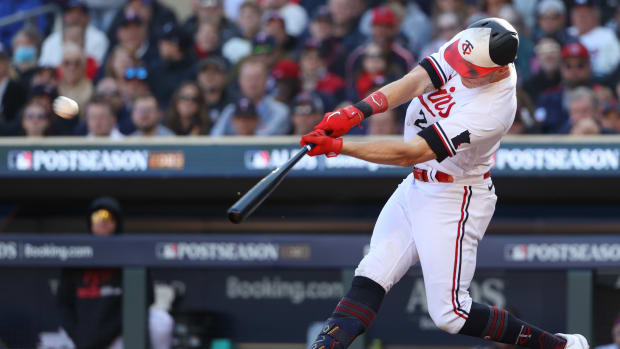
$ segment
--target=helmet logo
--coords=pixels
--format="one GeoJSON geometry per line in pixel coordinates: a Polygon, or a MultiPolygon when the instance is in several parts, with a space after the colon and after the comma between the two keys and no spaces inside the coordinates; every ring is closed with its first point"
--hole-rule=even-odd
{"type": "Polygon", "coordinates": [[[465,43],[462,44],[463,55],[467,55],[471,54],[472,50],[474,47],[469,40],[466,40],[465,43]]]}

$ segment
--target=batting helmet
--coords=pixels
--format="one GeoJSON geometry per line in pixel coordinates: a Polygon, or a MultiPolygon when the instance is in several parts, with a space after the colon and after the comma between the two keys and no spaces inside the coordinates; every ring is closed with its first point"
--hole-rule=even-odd
{"type": "Polygon", "coordinates": [[[474,78],[486,75],[510,63],[514,62],[517,52],[519,44],[519,40],[517,32],[513,26],[504,19],[496,18],[486,18],[475,22],[466,29],[457,34],[450,42],[444,53],[444,57],[450,66],[463,77],[474,78]]]}

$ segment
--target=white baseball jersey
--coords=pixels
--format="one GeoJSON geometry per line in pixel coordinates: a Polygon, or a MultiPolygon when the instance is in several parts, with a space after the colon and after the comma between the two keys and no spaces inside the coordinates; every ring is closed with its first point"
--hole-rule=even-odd
{"type": "Polygon", "coordinates": [[[429,74],[436,90],[413,100],[407,108],[404,139],[408,141],[418,134],[426,140],[438,159],[416,165],[431,172],[437,170],[453,175],[453,183],[426,182],[415,180],[411,174],[402,182],[383,208],[374,228],[369,251],[355,271],[355,275],[367,277],[382,285],[387,292],[411,267],[419,261],[423,272],[428,309],[431,318],[438,327],[451,333],[458,333],[468,317],[472,302],[468,289],[475,270],[478,241],[483,237],[494,211],[497,199],[491,177],[482,176],[490,169],[493,153],[497,150],[501,138],[511,126],[516,110],[516,72],[512,64],[510,77],[478,88],[467,89],[461,82],[461,78],[444,59],[445,44],[439,52],[425,58],[420,64],[429,74]]]}
{"type": "Polygon", "coordinates": [[[468,88],[463,85],[460,77],[445,60],[443,54],[449,42],[440,48],[439,52],[425,58],[421,64],[427,71],[437,89],[412,100],[407,109],[404,131],[404,140],[409,141],[422,130],[429,128],[420,134],[426,140],[438,158],[416,166],[428,170],[435,169],[450,174],[455,178],[481,175],[489,171],[494,153],[499,146],[501,137],[505,135],[512,124],[516,111],[516,73],[514,65],[510,65],[511,74],[508,78],[477,88],[468,88]]]}

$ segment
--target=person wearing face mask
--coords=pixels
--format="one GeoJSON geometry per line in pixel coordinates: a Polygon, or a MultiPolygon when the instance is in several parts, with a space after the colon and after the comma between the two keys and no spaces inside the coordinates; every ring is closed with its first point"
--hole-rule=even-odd
{"type": "Polygon", "coordinates": [[[12,49],[13,53],[12,62],[13,67],[18,75],[18,81],[23,86],[30,86],[30,82],[32,78],[37,70],[38,48],[42,39],[36,28],[26,26],[19,31],[13,38],[12,43],[12,49]]]}

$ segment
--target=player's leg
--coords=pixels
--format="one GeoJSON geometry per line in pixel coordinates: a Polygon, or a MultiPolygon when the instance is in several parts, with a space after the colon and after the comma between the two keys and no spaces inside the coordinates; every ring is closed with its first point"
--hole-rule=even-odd
{"type": "MultiPolygon", "coordinates": [[[[426,210],[433,212],[431,220],[428,215],[418,211],[414,213],[414,236],[424,276],[428,306],[431,317],[438,327],[450,333],[456,333],[488,339],[493,341],[519,345],[536,349],[563,349],[567,343],[563,337],[551,334],[521,320],[501,309],[473,302],[468,291],[475,269],[478,242],[483,236],[493,214],[496,198],[494,194],[486,185],[456,187],[440,192],[433,192],[436,188],[426,186],[429,192],[418,191],[419,196],[411,198],[417,202],[425,203],[426,210]],[[458,193],[451,193],[455,188],[458,193]],[[421,220],[425,215],[427,220],[421,220]]],[[[588,348],[578,346],[574,348],[588,348]]]]}
{"type": "Polygon", "coordinates": [[[363,258],[355,272],[355,276],[350,289],[338,304],[333,312],[326,322],[322,331],[313,344],[312,349],[346,349],[354,339],[369,327],[378,311],[385,294],[407,271],[411,265],[417,262],[417,255],[410,228],[403,204],[406,186],[412,182],[404,181],[393,194],[383,208],[375,225],[368,254],[363,258]]]}
{"type": "Polygon", "coordinates": [[[156,309],[149,309],[149,331],[151,347],[153,349],[168,349],[172,348],[172,344],[174,325],[174,320],[167,311],[156,309]]]}

